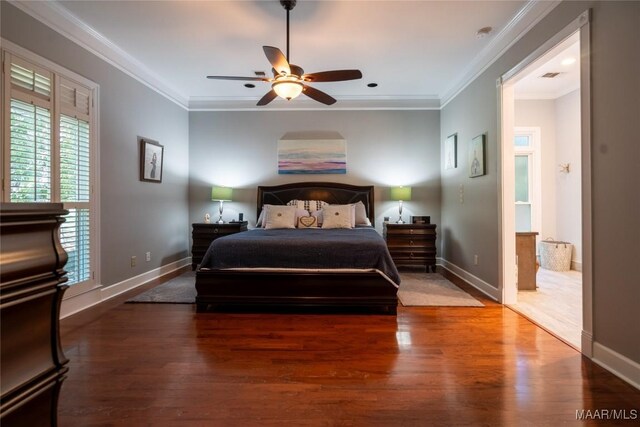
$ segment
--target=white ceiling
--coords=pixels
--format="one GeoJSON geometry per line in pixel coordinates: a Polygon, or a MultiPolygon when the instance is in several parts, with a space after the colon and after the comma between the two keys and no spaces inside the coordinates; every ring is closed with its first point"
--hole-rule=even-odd
{"type": "Polygon", "coordinates": [[[522,72],[524,76],[514,85],[515,99],[555,99],[580,88],[580,51],[579,34],[576,33],[552,49],[522,72]],[[556,77],[550,78],[541,77],[547,73],[559,73],[556,77]],[[574,59],[572,63],[562,63],[568,59],[574,59]]]}
{"type": "MultiPolygon", "coordinates": [[[[470,80],[555,6],[558,2],[516,1],[355,1],[300,0],[291,14],[291,62],[303,67],[306,72],[354,68],[363,71],[363,79],[349,82],[318,83],[314,86],[339,100],[332,108],[346,105],[373,108],[439,108],[470,80]],[[494,27],[493,33],[484,38],[476,38],[476,30],[487,26],[494,27]],[[379,83],[377,88],[367,88],[369,82],[379,83]]],[[[270,66],[262,50],[263,45],[278,46],[284,53],[286,46],[286,13],[278,1],[76,1],[14,2],[22,9],[88,47],[184,106],[193,109],[219,109],[251,108],[269,89],[269,83],[256,82],[256,89],[244,88],[244,82],[208,80],[205,75],[228,75],[251,76],[254,71],[268,71],[270,66]]],[[[320,104],[302,98],[293,101],[275,100],[268,108],[294,108],[293,103],[300,107],[325,108],[320,104]]]]}

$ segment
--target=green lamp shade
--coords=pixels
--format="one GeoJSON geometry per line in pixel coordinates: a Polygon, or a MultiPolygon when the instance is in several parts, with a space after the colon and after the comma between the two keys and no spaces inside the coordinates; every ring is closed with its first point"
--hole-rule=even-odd
{"type": "Polygon", "coordinates": [[[411,187],[405,187],[399,186],[401,187],[392,187],[391,190],[391,199],[395,201],[406,201],[411,200],[411,187]]]}
{"type": "Polygon", "coordinates": [[[226,187],[214,187],[216,186],[212,187],[211,195],[211,199],[214,201],[231,201],[232,199],[232,188],[226,187]]]}

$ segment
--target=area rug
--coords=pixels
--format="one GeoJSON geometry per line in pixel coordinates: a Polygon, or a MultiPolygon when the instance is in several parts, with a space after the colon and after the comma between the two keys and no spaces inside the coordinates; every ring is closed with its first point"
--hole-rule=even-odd
{"type": "MultiPolygon", "coordinates": [[[[398,294],[399,299],[403,306],[462,306],[483,307],[484,305],[459,288],[439,274],[435,273],[401,273],[401,285],[398,294]]],[[[196,292],[195,287],[195,272],[187,272],[139,295],[127,301],[127,303],[174,303],[191,304],[195,303],[196,292]]]]}
{"type": "Polygon", "coordinates": [[[137,296],[126,301],[128,303],[168,303],[191,304],[195,303],[196,292],[195,285],[195,272],[189,271],[168,281],[137,296]]]}
{"type": "Polygon", "coordinates": [[[401,273],[401,285],[398,293],[398,297],[403,306],[454,306],[485,307],[483,304],[462,290],[438,273],[401,273]]]}

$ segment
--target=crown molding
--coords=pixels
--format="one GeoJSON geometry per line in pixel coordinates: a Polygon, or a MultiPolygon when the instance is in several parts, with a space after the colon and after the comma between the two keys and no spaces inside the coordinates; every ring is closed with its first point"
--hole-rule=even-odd
{"type": "Polygon", "coordinates": [[[446,90],[441,95],[441,108],[443,108],[477,78],[519,40],[532,28],[553,10],[556,6],[560,4],[562,0],[530,0],[523,7],[512,19],[470,63],[461,76],[446,90]]]}
{"type": "Polygon", "coordinates": [[[181,93],[143,64],[123,50],[118,46],[74,15],[54,0],[44,1],[30,1],[8,0],[9,3],[36,19],[110,64],[181,107],[188,110],[188,98],[181,93]]]}
{"type": "Polygon", "coordinates": [[[518,13],[469,64],[460,78],[439,96],[415,97],[400,96],[396,97],[364,97],[338,98],[339,104],[334,106],[326,106],[307,100],[298,100],[294,108],[284,101],[275,102],[265,107],[255,107],[256,99],[227,99],[215,97],[189,97],[175,88],[142,63],[60,5],[56,0],[35,1],[7,0],[8,2],[143,84],[188,111],[237,111],[272,110],[283,111],[294,110],[298,111],[313,110],[437,110],[444,107],[491,65],[537,23],[559,4],[562,0],[529,0],[518,13]]]}

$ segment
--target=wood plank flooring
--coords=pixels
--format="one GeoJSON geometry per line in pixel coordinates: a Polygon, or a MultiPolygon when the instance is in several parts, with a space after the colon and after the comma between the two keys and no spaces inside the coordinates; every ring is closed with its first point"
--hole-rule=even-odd
{"type": "Polygon", "coordinates": [[[462,285],[487,306],[483,308],[399,308],[397,316],[352,314],[250,313],[195,313],[195,306],[164,304],[122,304],[131,292],[97,311],[86,311],[62,321],[62,341],[66,357],[70,358],[68,379],[63,384],[59,405],[60,426],[252,426],[267,425],[324,426],[330,425],[381,426],[445,425],[534,426],[575,423],[577,409],[640,409],[640,392],[583,357],[573,349],[509,309],[503,307],[462,285]]]}
{"type": "Polygon", "coordinates": [[[540,268],[536,274],[537,291],[518,291],[518,302],[511,307],[577,349],[581,348],[582,314],[582,273],[577,271],[556,272],[540,268]]]}

